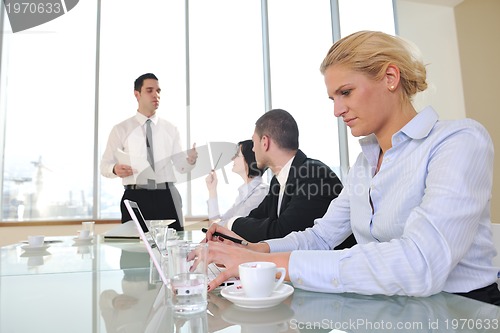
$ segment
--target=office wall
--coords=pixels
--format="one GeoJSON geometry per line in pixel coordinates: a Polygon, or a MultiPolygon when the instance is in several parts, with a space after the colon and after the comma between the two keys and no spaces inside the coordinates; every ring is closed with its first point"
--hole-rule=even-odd
{"type": "Polygon", "coordinates": [[[467,116],[481,122],[488,130],[493,140],[496,152],[495,159],[495,167],[492,206],[492,220],[500,224],[500,95],[500,0],[466,0],[455,7],[455,13],[465,99],[466,112],[467,116]]]}
{"type": "Polygon", "coordinates": [[[417,95],[414,102],[418,111],[428,105],[432,105],[439,114],[441,119],[460,119],[466,116],[459,53],[453,6],[433,5],[413,0],[400,0],[397,4],[397,11],[399,35],[415,43],[422,53],[423,60],[427,65],[427,80],[429,85],[426,91],[417,95]]]}
{"type": "Polygon", "coordinates": [[[496,36],[500,35],[500,0],[478,0],[450,1],[438,0],[434,2],[423,0],[397,0],[397,12],[400,35],[413,41],[422,52],[424,60],[428,64],[429,92],[422,94],[415,101],[417,108],[430,104],[436,109],[442,119],[459,119],[465,117],[473,118],[484,125],[492,137],[497,153],[495,157],[494,182],[491,209],[492,221],[500,223],[500,105],[494,97],[500,94],[500,69],[497,65],[500,61],[500,39],[496,36]]]}

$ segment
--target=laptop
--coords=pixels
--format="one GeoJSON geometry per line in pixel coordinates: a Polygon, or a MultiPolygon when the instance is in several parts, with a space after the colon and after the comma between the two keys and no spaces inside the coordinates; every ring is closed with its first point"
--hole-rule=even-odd
{"type": "MultiPolygon", "coordinates": [[[[139,235],[145,246],[154,265],[157,270],[162,281],[166,286],[168,280],[161,266],[161,260],[162,256],[154,237],[150,232],[146,222],[136,202],[129,200],[124,200],[125,205],[137,228],[139,235]]],[[[224,268],[219,267],[213,263],[208,265],[207,273],[209,281],[213,280],[224,268]]],[[[238,280],[234,278],[231,278],[220,285],[219,287],[234,285],[238,280]]]]}

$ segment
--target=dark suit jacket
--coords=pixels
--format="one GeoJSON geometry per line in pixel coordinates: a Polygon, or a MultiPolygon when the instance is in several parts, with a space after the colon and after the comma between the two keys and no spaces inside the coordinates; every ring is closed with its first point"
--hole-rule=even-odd
{"type": "MultiPolygon", "coordinates": [[[[256,242],[268,239],[283,237],[294,231],[300,231],[312,226],[315,219],[323,216],[332,200],[338,196],[343,186],[335,173],[326,165],[318,160],[310,159],[300,150],[298,150],[291,166],[278,217],[277,210],[279,191],[280,187],[276,177],[272,177],[269,192],[260,205],[250,212],[248,216],[236,219],[231,229],[245,239],[252,242],[256,242]]],[[[352,235],[349,242],[350,246],[355,243],[354,239],[352,235]]]]}

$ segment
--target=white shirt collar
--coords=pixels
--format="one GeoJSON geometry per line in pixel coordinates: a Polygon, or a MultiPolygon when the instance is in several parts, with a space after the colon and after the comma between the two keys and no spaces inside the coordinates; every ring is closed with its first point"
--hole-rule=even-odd
{"type": "Polygon", "coordinates": [[[282,168],[276,177],[280,185],[285,185],[288,178],[289,173],[291,166],[292,163],[295,157],[294,155],[282,168]]]}
{"type": "Polygon", "coordinates": [[[152,123],[156,125],[159,119],[156,113],[152,116],[149,118],[142,114],[143,113],[137,112],[135,118],[136,116],[137,121],[142,125],[144,125],[148,119],[151,119],[152,123]]]}

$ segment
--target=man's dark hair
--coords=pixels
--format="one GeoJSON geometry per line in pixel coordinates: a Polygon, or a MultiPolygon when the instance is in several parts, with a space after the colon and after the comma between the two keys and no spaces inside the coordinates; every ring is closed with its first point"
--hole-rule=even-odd
{"type": "Polygon", "coordinates": [[[241,151],[245,161],[248,166],[248,172],[247,174],[249,178],[254,178],[252,177],[260,176],[264,173],[263,169],[258,168],[255,156],[255,154],[253,151],[253,141],[251,140],[246,140],[238,142],[238,147],[241,147],[241,151]]]}
{"type": "Polygon", "coordinates": [[[154,74],[150,73],[147,73],[140,76],[135,80],[134,85],[134,90],[140,92],[144,82],[144,80],[149,79],[153,79],[158,81],[158,79],[154,74]]]}
{"type": "Polygon", "coordinates": [[[256,123],[255,131],[259,136],[260,138],[265,135],[273,139],[281,149],[298,150],[299,144],[299,133],[297,123],[290,113],[281,109],[274,109],[267,112],[258,119],[256,123]]]}

